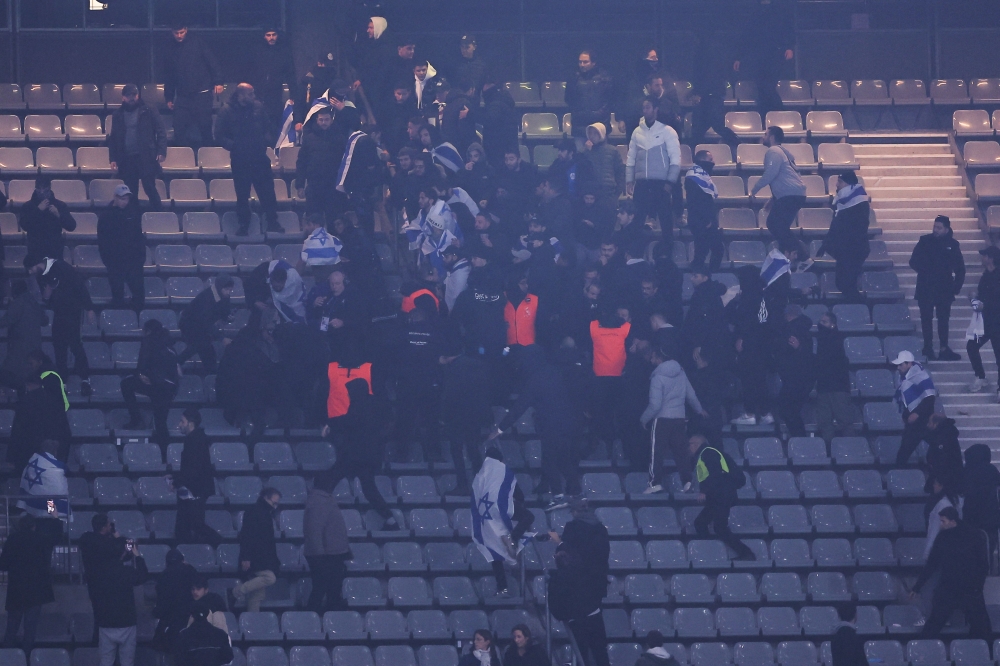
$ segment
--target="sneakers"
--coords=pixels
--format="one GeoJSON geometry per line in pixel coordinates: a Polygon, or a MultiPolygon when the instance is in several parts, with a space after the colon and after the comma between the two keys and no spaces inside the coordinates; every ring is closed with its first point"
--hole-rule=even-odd
{"type": "Polygon", "coordinates": [[[769,413],[762,416],[759,421],[760,425],[771,425],[775,422],[774,418],[772,414],[769,413]]]}
{"type": "Polygon", "coordinates": [[[86,398],[89,398],[93,394],[93,390],[88,379],[81,382],[81,395],[86,398]]]}
{"type": "Polygon", "coordinates": [[[944,361],[957,361],[961,360],[961,356],[952,350],[948,347],[944,347],[939,351],[938,355],[938,359],[944,361]]]}
{"type": "Polygon", "coordinates": [[[969,392],[973,393],[977,393],[983,390],[987,386],[987,382],[985,378],[981,378],[977,377],[968,387],[969,392]]]}
{"type": "Polygon", "coordinates": [[[925,357],[927,361],[933,361],[937,358],[932,348],[926,348],[922,350],[922,353],[925,357]]]}
{"type": "Polygon", "coordinates": [[[690,491],[692,487],[692,485],[691,481],[689,481],[684,484],[682,488],[682,492],[686,492],[685,493],[690,491]]]}
{"type": "Polygon", "coordinates": [[[925,624],[926,621],[925,618],[920,618],[913,623],[914,628],[922,628],[925,624]]]}
{"type": "Polygon", "coordinates": [[[660,484],[656,484],[654,485],[650,484],[647,488],[643,490],[642,494],[646,495],[651,494],[659,493],[663,491],[663,486],[660,484]]]}
{"type": "Polygon", "coordinates": [[[558,494],[553,497],[551,501],[545,509],[547,512],[569,507],[569,496],[562,494],[558,494]]]}
{"type": "Polygon", "coordinates": [[[757,424],[757,418],[753,415],[744,413],[744,414],[738,417],[731,420],[731,424],[736,425],[752,426],[757,424]]]}
{"type": "Polygon", "coordinates": [[[501,598],[508,598],[510,597],[510,593],[507,587],[497,591],[496,593],[496,597],[501,598]]]}

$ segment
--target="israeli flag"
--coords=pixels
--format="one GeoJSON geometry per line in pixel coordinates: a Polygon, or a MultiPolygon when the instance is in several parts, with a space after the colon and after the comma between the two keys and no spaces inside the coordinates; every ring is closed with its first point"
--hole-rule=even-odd
{"type": "Polygon", "coordinates": [[[307,113],[303,122],[303,127],[307,123],[314,114],[322,108],[332,108],[332,105],[329,100],[329,89],[320,96],[314,99],[307,113]]]}
{"type": "MultiPolygon", "coordinates": [[[[486,458],[472,485],[471,510],[473,526],[473,538],[479,550],[488,561],[505,561],[510,564],[516,564],[516,559],[510,555],[501,538],[509,534],[513,528],[512,520],[514,512],[514,491],[517,482],[514,474],[504,463],[492,458],[486,458]]],[[[518,554],[523,547],[523,543],[519,542],[516,546],[518,554]]]]}
{"type": "Polygon", "coordinates": [[[431,150],[432,160],[454,174],[464,168],[464,161],[455,147],[451,143],[445,142],[431,150]]]}
{"type": "Polygon", "coordinates": [[[760,275],[765,284],[769,286],[775,281],[790,270],[790,263],[778,249],[772,249],[766,258],[762,265],[760,275]]]}
{"type": "Polygon", "coordinates": [[[57,517],[66,521],[70,514],[68,499],[68,485],[64,465],[56,458],[45,452],[34,453],[21,475],[20,489],[22,494],[34,496],[33,498],[18,501],[17,506],[35,517],[57,517]],[[55,514],[48,514],[48,500],[54,500],[55,514]],[[61,495],[63,499],[55,499],[61,495]]]}
{"type": "Polygon", "coordinates": [[[285,104],[282,117],[282,128],[275,147],[275,152],[280,152],[281,148],[288,146],[294,146],[297,141],[297,133],[295,129],[294,114],[294,104],[292,100],[288,100],[285,104]]]}

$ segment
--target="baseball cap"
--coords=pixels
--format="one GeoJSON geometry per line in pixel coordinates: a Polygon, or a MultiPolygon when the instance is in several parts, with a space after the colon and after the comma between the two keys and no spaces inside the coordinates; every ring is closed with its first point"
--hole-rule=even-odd
{"type": "Polygon", "coordinates": [[[995,261],[1000,261],[1000,248],[993,246],[987,246],[979,251],[980,255],[988,256],[995,261]]]}
{"type": "Polygon", "coordinates": [[[119,184],[114,190],[114,196],[118,197],[131,196],[132,193],[128,186],[124,184],[119,184]]]}
{"type": "Polygon", "coordinates": [[[466,34],[461,37],[460,42],[462,44],[476,44],[476,39],[474,35],[470,34],[466,34]]]}
{"type": "Polygon", "coordinates": [[[139,93],[138,87],[134,84],[126,84],[122,90],[122,97],[129,97],[138,95],[139,93]]]}
{"type": "Polygon", "coordinates": [[[891,361],[893,365],[899,365],[903,363],[914,363],[915,361],[914,355],[910,351],[904,350],[899,352],[895,360],[891,361]]]}

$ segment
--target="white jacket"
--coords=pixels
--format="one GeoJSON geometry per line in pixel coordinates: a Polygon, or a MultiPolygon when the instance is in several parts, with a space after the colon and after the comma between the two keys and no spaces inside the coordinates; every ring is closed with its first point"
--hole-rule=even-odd
{"type": "Polygon", "coordinates": [[[652,127],[647,127],[643,118],[632,133],[626,161],[626,183],[632,183],[636,180],[659,180],[677,183],[680,173],[681,156],[679,140],[675,130],[655,120],[652,127]]]}

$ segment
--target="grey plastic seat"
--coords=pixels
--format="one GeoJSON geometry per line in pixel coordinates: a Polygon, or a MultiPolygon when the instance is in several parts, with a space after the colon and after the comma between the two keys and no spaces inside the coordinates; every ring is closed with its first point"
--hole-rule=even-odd
{"type": "Polygon", "coordinates": [[[730,567],[730,557],[725,545],[721,541],[709,540],[691,540],[688,545],[688,555],[692,568],[714,569],[730,567]]]}
{"type": "Polygon", "coordinates": [[[813,557],[820,567],[852,567],[856,565],[856,560],[852,551],[851,544],[847,539],[839,538],[824,538],[814,540],[812,547],[813,557]]]}
{"type": "Polygon", "coordinates": [[[731,241],[728,245],[728,254],[730,262],[735,266],[751,264],[758,265],[762,263],[766,257],[767,252],[764,244],[760,241],[731,241]]]}
{"type": "Polygon", "coordinates": [[[884,80],[856,80],[852,82],[852,88],[851,95],[856,105],[863,106],[887,106],[892,104],[892,100],[888,94],[888,88],[884,80]]]}
{"type": "Polygon", "coordinates": [[[869,402],[863,406],[863,415],[865,424],[869,431],[882,432],[894,432],[902,430],[902,422],[898,409],[894,403],[886,402],[873,403],[869,402]]]}
{"type": "Polygon", "coordinates": [[[793,473],[789,471],[763,471],[756,474],[755,485],[762,498],[770,500],[777,499],[797,499],[801,496],[793,473]]]}
{"type": "Polygon", "coordinates": [[[183,208],[207,208],[212,202],[206,189],[204,180],[198,179],[175,179],[170,182],[169,194],[175,206],[183,208]]]}
{"type": "Polygon", "coordinates": [[[331,653],[333,666],[375,666],[371,653],[368,647],[362,646],[338,646],[333,648],[331,653]]]}
{"type": "Polygon", "coordinates": [[[285,636],[286,640],[302,641],[323,640],[325,636],[321,618],[313,611],[285,611],[281,617],[281,630],[285,636]]]}
{"type": "Polygon", "coordinates": [[[764,607],[757,610],[757,623],[763,636],[798,636],[802,634],[795,609],[787,607],[764,607]]]}
{"type": "Polygon", "coordinates": [[[104,414],[101,410],[95,409],[71,409],[67,414],[70,424],[70,428],[74,437],[103,437],[107,436],[108,432],[104,414]]]}
{"type": "Polygon", "coordinates": [[[815,105],[815,99],[813,99],[809,83],[804,80],[780,80],[777,85],[777,92],[784,105],[788,107],[811,107],[815,105]]]}
{"type": "Polygon", "coordinates": [[[856,332],[870,332],[874,329],[867,306],[862,304],[838,304],[833,307],[833,313],[837,316],[838,328],[845,333],[856,332]]]}
{"type": "Polygon", "coordinates": [[[242,244],[237,245],[234,259],[239,269],[244,272],[250,272],[261,264],[272,260],[272,251],[270,246],[261,244],[242,244]]]}
{"type": "Polygon", "coordinates": [[[679,535],[681,531],[677,518],[675,510],[669,507],[639,507],[636,511],[636,517],[639,527],[644,535],[651,536],[679,535]]]}
{"type": "Polygon", "coordinates": [[[416,607],[429,606],[434,602],[427,583],[423,578],[415,577],[393,577],[388,580],[388,596],[392,601],[395,607],[416,607]]]}
{"type": "Polygon", "coordinates": [[[725,116],[725,123],[726,127],[733,131],[742,140],[749,140],[758,139],[763,136],[763,129],[760,114],[755,111],[736,111],[734,112],[727,112],[725,116]]]}
{"type": "Polygon", "coordinates": [[[753,437],[745,439],[744,448],[746,459],[750,466],[787,466],[787,460],[780,440],[774,437],[753,437]]]}
{"type": "Polygon", "coordinates": [[[906,666],[907,660],[904,656],[902,645],[898,641],[886,640],[872,640],[865,643],[864,648],[866,656],[870,663],[884,664],[886,666],[906,666]]]}
{"type": "Polygon", "coordinates": [[[849,470],[844,473],[843,478],[844,486],[849,497],[854,498],[879,498],[885,496],[885,491],[883,487],[881,475],[875,470],[868,469],[866,470],[849,470]]]}
{"type": "Polygon", "coordinates": [[[832,454],[835,464],[840,465],[869,465],[874,464],[874,457],[871,452],[867,439],[863,437],[834,437],[831,443],[831,448],[832,454]]]}
{"type": "Polygon", "coordinates": [[[877,338],[873,336],[852,336],[845,338],[844,345],[845,352],[851,364],[868,364],[885,362],[881,341],[877,338]]]}
{"type": "Polygon", "coordinates": [[[216,272],[235,272],[238,268],[234,262],[234,257],[231,248],[227,245],[213,245],[203,244],[197,246],[194,258],[200,271],[213,273],[216,272]]]}
{"type": "Polygon", "coordinates": [[[819,654],[814,644],[808,641],[785,641],[778,644],[776,652],[776,661],[783,666],[791,666],[794,664],[800,664],[803,666],[813,666],[819,663],[819,654]]]}
{"type": "Polygon", "coordinates": [[[773,539],[770,544],[771,558],[779,568],[800,568],[811,567],[814,561],[809,552],[809,546],[804,539],[773,539]]]}
{"type": "Polygon", "coordinates": [[[555,113],[526,113],[522,115],[521,126],[521,133],[524,139],[531,140],[560,139],[563,135],[563,131],[560,129],[559,120],[555,113]]]}
{"type": "Polygon", "coordinates": [[[481,610],[456,610],[449,613],[449,625],[456,639],[463,640],[472,640],[475,630],[481,628],[489,626],[489,620],[485,613],[481,610]]]}
{"type": "Polygon", "coordinates": [[[636,635],[646,635],[649,631],[658,630],[666,636],[673,636],[673,627],[671,615],[668,611],[662,608],[635,608],[631,614],[631,626],[636,635]]]}
{"type": "Polygon", "coordinates": [[[469,565],[465,558],[465,551],[458,543],[435,543],[431,542],[425,546],[425,559],[431,571],[450,572],[461,572],[468,571],[469,565]]]}
{"type": "Polygon", "coordinates": [[[846,580],[843,574],[839,572],[812,572],[807,579],[807,590],[811,601],[819,603],[830,603],[842,601],[850,601],[851,593],[848,589],[846,580]]]}
{"type": "Polygon", "coordinates": [[[989,645],[983,639],[954,639],[950,642],[949,649],[950,660],[957,666],[987,666],[993,663],[990,658],[989,645]]]}
{"type": "MultiPolygon", "coordinates": [[[[756,578],[750,573],[723,573],[718,575],[716,582],[716,591],[722,603],[739,604],[755,604],[760,602],[760,595],[757,590],[756,578]]],[[[672,589],[674,580],[679,576],[675,575],[672,580],[672,589]]],[[[678,596],[674,592],[675,599],[678,596]]],[[[712,603],[713,599],[706,603],[712,603]]]]}
{"type": "Polygon", "coordinates": [[[64,127],[68,140],[72,143],[78,143],[85,142],[92,143],[103,142],[105,139],[105,133],[101,126],[101,122],[99,117],[95,115],[75,115],[71,114],[66,116],[64,120],[64,127]]]}
{"type": "Polygon", "coordinates": [[[990,123],[990,117],[987,111],[981,109],[971,110],[964,110],[954,110],[952,118],[952,126],[956,134],[960,138],[974,138],[978,139],[992,137],[994,133],[994,129],[990,123]]]}
{"type": "Polygon", "coordinates": [[[859,566],[874,567],[888,567],[897,565],[897,560],[894,554],[892,542],[885,538],[871,538],[863,537],[855,540],[854,547],[855,556],[859,566]]]}
{"type": "Polygon", "coordinates": [[[351,545],[352,559],[346,563],[349,571],[359,572],[378,571],[380,572],[385,570],[385,566],[379,546],[374,543],[362,542],[351,545]]]}
{"type": "Polygon", "coordinates": [[[451,640],[452,633],[448,626],[447,619],[444,613],[439,610],[411,610],[407,616],[407,628],[415,640],[425,641],[434,640],[451,640]]]}
{"type": "Polygon", "coordinates": [[[451,577],[445,576],[435,578],[433,582],[433,596],[441,607],[457,607],[470,606],[478,604],[479,597],[470,579],[463,576],[451,577]]]}
{"type": "Polygon", "coordinates": [[[846,81],[836,80],[818,80],[813,82],[812,89],[813,94],[818,106],[848,106],[854,102],[850,97],[850,87],[846,81]]]}
{"type": "Polygon", "coordinates": [[[718,664],[724,665],[732,663],[732,657],[729,646],[724,643],[708,642],[702,642],[691,645],[689,655],[690,663],[695,666],[712,666],[718,664]]]}
{"type": "Polygon", "coordinates": [[[894,534],[900,530],[891,507],[886,504],[862,504],[855,507],[854,512],[859,531],[863,533],[890,533],[894,534]]]}
{"type": "Polygon", "coordinates": [[[50,143],[60,143],[66,141],[66,136],[62,129],[62,124],[59,117],[54,115],[27,115],[24,120],[24,133],[29,142],[50,143]]]}
{"type": "Polygon", "coordinates": [[[123,511],[108,511],[108,515],[110,520],[115,523],[116,530],[123,536],[127,538],[138,539],[149,539],[149,530],[147,530],[144,516],[139,510],[125,510],[123,511]]]}
{"type": "Polygon", "coordinates": [[[288,666],[288,658],[283,648],[279,646],[253,646],[246,649],[246,660],[247,666],[288,666]]]}
{"type": "Polygon", "coordinates": [[[306,484],[304,478],[300,476],[271,476],[266,479],[266,486],[275,488],[281,493],[282,497],[280,503],[283,506],[301,504],[305,502],[307,494],[306,484]]]}
{"type": "Polygon", "coordinates": [[[908,308],[905,304],[899,303],[893,303],[891,304],[875,304],[872,311],[873,321],[878,331],[889,333],[908,333],[913,331],[914,325],[910,317],[908,308]]]}
{"type": "Polygon", "coordinates": [[[77,171],[72,152],[68,147],[39,147],[36,152],[36,161],[39,169],[42,173],[55,176],[60,175],[64,176],[69,175],[75,175],[77,171]]]}
{"type": "MultiPolygon", "coordinates": [[[[198,149],[198,166],[201,170],[203,176],[210,176],[229,175],[231,172],[231,158],[228,150],[220,147],[203,147],[198,149]]],[[[194,157],[192,153],[192,162],[194,157]]]]}
{"type": "Polygon", "coordinates": [[[916,469],[905,469],[903,470],[890,470],[886,476],[887,486],[892,497],[919,497],[924,495],[925,479],[923,471],[916,469]]]}
{"type": "Polygon", "coordinates": [[[159,446],[148,442],[129,442],[124,445],[122,453],[122,460],[130,472],[156,472],[165,471],[166,467],[162,459],[162,454],[159,446]]]}
{"type": "Polygon", "coordinates": [[[231,504],[252,504],[256,502],[259,492],[264,488],[261,479],[255,476],[242,477],[238,476],[229,476],[224,479],[222,485],[223,493],[231,504]]]}
{"type": "Polygon", "coordinates": [[[715,611],[715,622],[719,635],[723,637],[738,637],[759,636],[759,631],[756,619],[752,610],[744,607],[737,608],[721,608],[715,611]]]}
{"type": "Polygon", "coordinates": [[[441,498],[433,478],[426,476],[402,476],[397,479],[397,494],[406,504],[440,504],[441,498]]]}
{"type": "Polygon", "coordinates": [[[586,496],[592,501],[619,501],[624,500],[624,496],[618,475],[613,473],[584,473],[582,481],[582,488],[586,496]]]}
{"type": "Polygon", "coordinates": [[[375,666],[417,666],[416,656],[413,651],[413,648],[407,645],[401,645],[387,646],[383,645],[375,648],[375,666]]]}
{"type": "Polygon", "coordinates": [[[671,594],[676,604],[711,604],[715,602],[715,595],[713,591],[713,581],[703,574],[675,574],[671,579],[671,594]]]}
{"type": "Polygon", "coordinates": [[[843,491],[836,473],[829,470],[811,470],[800,472],[798,479],[799,484],[806,499],[826,499],[843,497],[843,491]]]}
{"type": "Polygon", "coordinates": [[[822,140],[824,139],[837,140],[846,138],[848,133],[845,128],[842,115],[839,111],[831,110],[829,111],[809,111],[806,116],[806,129],[811,137],[822,140]]]}
{"type": "Polygon", "coordinates": [[[329,469],[333,465],[335,458],[332,445],[328,442],[301,442],[296,444],[294,449],[295,455],[295,459],[304,471],[317,471],[329,469]]]}
{"type": "Polygon", "coordinates": [[[634,518],[630,509],[626,507],[600,507],[595,510],[596,517],[607,528],[610,535],[615,536],[636,536],[638,532],[634,518]]]}
{"type": "Polygon", "coordinates": [[[625,578],[624,595],[632,604],[646,604],[665,603],[668,599],[664,582],[661,576],[657,574],[631,574],[625,578]]]}
{"type": "Polygon", "coordinates": [[[218,214],[214,212],[204,212],[190,211],[184,213],[181,219],[182,228],[188,240],[201,243],[220,242],[225,240],[225,235],[222,231],[218,214]]]}
{"type": "Polygon", "coordinates": [[[829,465],[830,460],[827,454],[825,442],[819,437],[793,437],[788,440],[789,458],[794,466],[825,466],[829,465]]]}
{"type": "Polygon", "coordinates": [[[670,540],[668,541],[648,541],[646,545],[646,556],[651,568],[660,569],[685,570],[690,568],[690,563],[685,546],[681,541],[670,540]]]}
{"type": "Polygon", "coordinates": [[[345,578],[342,594],[350,607],[361,607],[384,606],[386,602],[386,598],[380,582],[375,578],[345,578]]]}
{"type": "Polygon", "coordinates": [[[69,652],[62,648],[49,648],[35,647],[31,653],[30,666],[70,666],[70,657],[69,652]]]}
{"type": "Polygon", "coordinates": [[[857,572],[853,578],[853,590],[859,603],[871,603],[892,601],[896,599],[897,592],[895,582],[887,572],[857,572]]]}
{"type": "MultiPolygon", "coordinates": [[[[906,653],[907,659],[912,666],[938,666],[949,661],[946,647],[942,641],[933,639],[910,640],[906,647],[906,653]]],[[[899,608],[891,606],[886,608],[887,614],[890,609],[899,608]]],[[[888,619],[885,623],[889,624],[888,619]]]]}
{"type": "Polygon", "coordinates": [[[239,624],[244,640],[253,642],[282,640],[284,637],[281,631],[277,615],[272,612],[253,612],[247,611],[240,614],[239,624]]]}
{"type": "Polygon", "coordinates": [[[775,505],[768,508],[768,523],[772,531],[776,534],[801,534],[810,533],[812,529],[805,507],[798,505],[775,505]]]}
{"type": "Polygon", "coordinates": [[[504,87],[510,94],[514,100],[517,107],[536,107],[541,106],[541,100],[538,85],[532,82],[522,82],[510,81],[503,83],[504,87]]]}
{"type": "Polygon", "coordinates": [[[450,645],[423,645],[417,649],[417,657],[419,666],[458,666],[459,657],[455,647],[450,645]]]}
{"type": "Polygon", "coordinates": [[[0,143],[11,144],[23,144],[25,140],[25,136],[22,130],[21,122],[18,116],[10,115],[0,115],[0,143]]]}
{"type": "MultiPolygon", "coordinates": [[[[809,606],[801,609],[799,613],[799,622],[806,636],[829,636],[834,632],[840,621],[835,608],[831,606],[809,606]]],[[[791,666],[791,662],[782,662],[783,664],[787,663],[791,666]]]]}
{"type": "Polygon", "coordinates": [[[710,610],[703,608],[680,608],[673,611],[673,624],[676,629],[678,638],[702,638],[715,637],[717,633],[713,614],[710,610]]]}
{"type": "Polygon", "coordinates": [[[449,523],[447,513],[442,509],[415,509],[410,512],[410,525],[417,537],[453,537],[454,529],[449,523]]]}
{"type": "Polygon", "coordinates": [[[806,596],[802,591],[802,585],[798,575],[794,573],[765,573],[761,580],[761,593],[768,602],[789,603],[804,601],[806,596]]]}
{"type": "Polygon", "coordinates": [[[298,466],[289,444],[285,442],[257,442],[254,447],[254,462],[260,471],[295,471],[298,466]]]}
{"type": "Polygon", "coordinates": [[[782,128],[786,139],[790,141],[802,140],[806,138],[806,132],[803,125],[801,112],[795,110],[786,110],[782,111],[768,111],[765,118],[765,128],[776,126],[782,128]]]}
{"type": "MultiPolygon", "coordinates": [[[[196,269],[191,248],[186,245],[168,245],[165,244],[156,246],[154,253],[154,257],[158,270],[164,273],[194,273],[196,269]]],[[[205,246],[199,246],[199,250],[205,246]]]]}
{"type": "Polygon", "coordinates": [[[610,542],[609,563],[610,570],[623,570],[646,569],[647,565],[644,552],[643,547],[638,541],[625,541],[613,540],[610,542]]]}
{"type": "Polygon", "coordinates": [[[323,617],[323,628],[328,638],[333,641],[352,641],[367,640],[368,635],[365,629],[364,620],[357,611],[327,611],[323,617]]]}
{"type": "Polygon", "coordinates": [[[115,444],[93,443],[79,445],[75,450],[77,461],[86,473],[101,473],[120,472],[122,467],[115,444]]]}
{"type": "Polygon", "coordinates": [[[845,505],[816,505],[811,508],[811,522],[818,533],[854,533],[855,527],[850,511],[845,505]]]}
{"type": "Polygon", "coordinates": [[[253,465],[250,462],[246,445],[241,442],[215,442],[210,447],[210,453],[213,465],[217,471],[249,471],[253,469],[253,465]]]}
{"type": "Polygon", "coordinates": [[[740,534],[761,535],[766,535],[769,530],[761,508],[756,506],[734,506],[730,512],[729,525],[733,532],[740,534]]]}
{"type": "Polygon", "coordinates": [[[281,512],[279,519],[279,527],[281,531],[286,538],[302,538],[304,535],[303,514],[303,510],[286,509],[281,512]]]}
{"type": "Polygon", "coordinates": [[[742,171],[763,171],[763,161],[767,148],[759,144],[742,143],[737,146],[736,159],[737,163],[742,171]]]}

